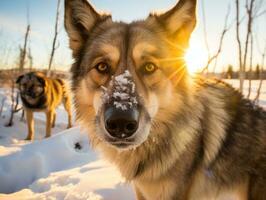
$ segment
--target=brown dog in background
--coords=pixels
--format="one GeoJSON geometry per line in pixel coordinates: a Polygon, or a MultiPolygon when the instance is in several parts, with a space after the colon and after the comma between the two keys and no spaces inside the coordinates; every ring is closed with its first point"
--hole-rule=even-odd
{"type": "Polygon", "coordinates": [[[60,79],[52,79],[47,77],[43,74],[38,72],[32,72],[19,76],[16,81],[20,92],[21,99],[23,104],[23,108],[26,114],[27,123],[28,127],[28,133],[27,140],[33,140],[34,136],[34,127],[33,112],[45,112],[46,116],[46,137],[51,137],[51,128],[55,126],[56,114],[55,110],[60,103],[63,102],[65,108],[68,114],[68,129],[72,126],[71,122],[72,118],[71,113],[71,101],[69,93],[67,89],[64,81],[60,79]]]}

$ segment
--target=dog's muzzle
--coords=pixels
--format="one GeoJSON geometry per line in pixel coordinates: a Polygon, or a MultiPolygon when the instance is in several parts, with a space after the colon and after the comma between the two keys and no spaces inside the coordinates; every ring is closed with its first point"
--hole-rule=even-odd
{"type": "Polygon", "coordinates": [[[119,139],[125,139],[130,137],[137,131],[139,124],[139,113],[138,109],[134,107],[126,110],[122,110],[117,108],[113,106],[108,106],[110,107],[107,107],[104,113],[104,119],[105,127],[109,134],[113,137],[119,139]]]}
{"type": "Polygon", "coordinates": [[[35,98],[36,96],[36,94],[30,89],[31,90],[27,90],[25,93],[25,95],[30,96],[28,97],[35,98]]]}

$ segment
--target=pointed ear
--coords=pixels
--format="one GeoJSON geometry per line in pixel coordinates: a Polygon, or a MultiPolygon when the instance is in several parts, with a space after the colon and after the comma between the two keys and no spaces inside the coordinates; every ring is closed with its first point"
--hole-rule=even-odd
{"type": "Polygon", "coordinates": [[[68,34],[70,43],[70,47],[72,50],[74,56],[82,47],[82,46],[88,37],[93,28],[96,24],[101,22],[111,17],[108,15],[102,15],[98,14],[95,10],[87,1],[88,0],[65,0],[65,28],[68,34]]]}
{"type": "Polygon", "coordinates": [[[166,30],[169,34],[169,35],[174,37],[174,39],[178,39],[178,38],[182,37],[182,40],[186,39],[188,43],[188,41],[190,36],[196,25],[196,12],[197,0],[180,0],[173,8],[168,11],[164,13],[159,15],[157,14],[151,14],[149,18],[150,19],[155,18],[157,22],[159,22],[166,30]]]}

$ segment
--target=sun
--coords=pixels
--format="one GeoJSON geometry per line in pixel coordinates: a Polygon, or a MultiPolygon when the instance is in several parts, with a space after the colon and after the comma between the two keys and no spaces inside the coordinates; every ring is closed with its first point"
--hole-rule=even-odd
{"type": "Polygon", "coordinates": [[[185,59],[187,66],[188,70],[190,74],[194,74],[201,71],[206,64],[208,59],[208,54],[205,47],[203,47],[203,46],[199,41],[192,38],[190,42],[190,46],[187,50],[186,52],[185,59]]]}

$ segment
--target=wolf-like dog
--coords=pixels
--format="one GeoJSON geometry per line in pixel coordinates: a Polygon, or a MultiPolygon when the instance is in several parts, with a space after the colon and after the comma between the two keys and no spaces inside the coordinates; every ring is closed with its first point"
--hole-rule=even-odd
{"type": "Polygon", "coordinates": [[[103,153],[105,157],[117,166],[123,176],[135,186],[137,200],[266,200],[266,112],[246,99],[236,90],[229,85],[218,80],[207,80],[200,78],[191,78],[188,74],[184,58],[185,52],[188,46],[190,36],[196,24],[196,0],[181,0],[170,10],[161,14],[152,13],[144,20],[130,23],[114,22],[109,14],[100,14],[85,0],[65,0],[65,27],[68,33],[70,45],[75,61],[71,69],[72,77],[72,90],[74,94],[74,103],[78,120],[88,131],[92,145],[103,153]]]}
{"type": "Polygon", "coordinates": [[[46,77],[43,73],[37,72],[29,72],[18,77],[16,81],[20,94],[23,106],[24,112],[25,110],[28,129],[28,134],[26,140],[34,140],[34,127],[33,112],[45,112],[46,116],[46,137],[51,137],[51,128],[55,126],[56,114],[55,110],[62,101],[68,114],[68,128],[72,127],[71,98],[65,82],[61,79],[54,79],[46,77]]]}

